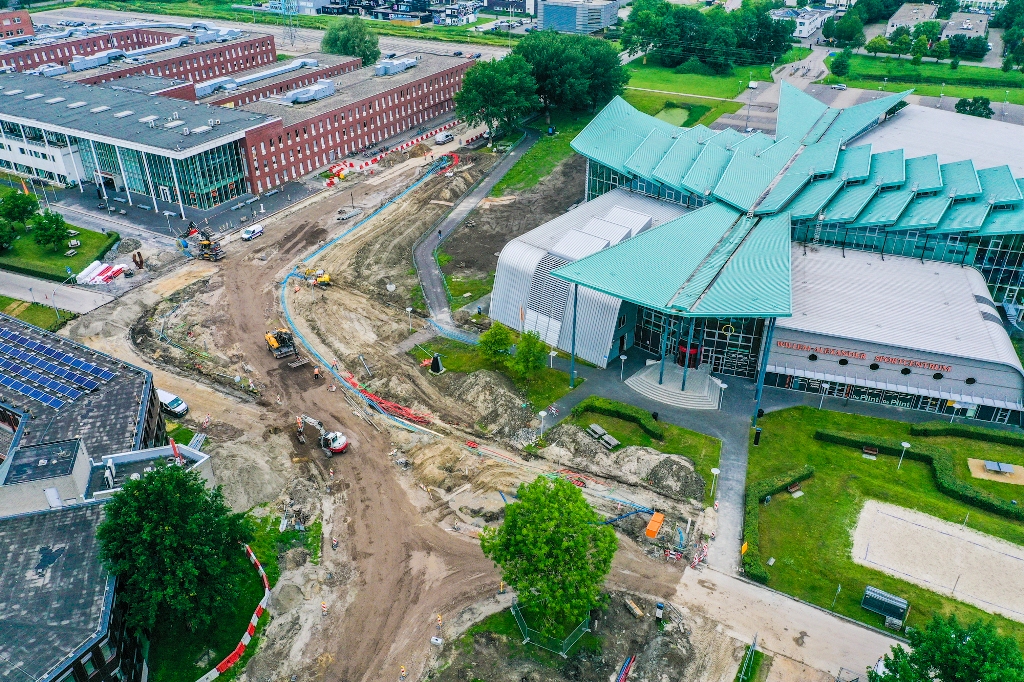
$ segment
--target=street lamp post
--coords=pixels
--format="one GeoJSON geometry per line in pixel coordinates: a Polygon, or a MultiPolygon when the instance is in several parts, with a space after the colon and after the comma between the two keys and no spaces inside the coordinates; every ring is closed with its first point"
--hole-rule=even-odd
{"type": "Polygon", "coordinates": [[[413,330],[411,323],[411,317],[412,307],[407,307],[406,310],[408,318],[408,324],[410,332],[414,331],[413,330]]]}
{"type": "Polygon", "coordinates": [[[552,349],[549,353],[549,368],[553,368],[553,362],[554,358],[558,355],[558,351],[552,349]]]}
{"type": "Polygon", "coordinates": [[[821,398],[819,404],[819,411],[823,406],[823,401],[830,387],[830,383],[825,382],[821,384],[821,388],[820,392],[821,398]]]}
{"type": "Polygon", "coordinates": [[[711,468],[711,472],[713,475],[713,481],[712,488],[711,492],[712,500],[714,500],[714,494],[718,475],[720,474],[720,468],[711,468]]]}
{"type": "Polygon", "coordinates": [[[902,442],[901,444],[902,450],[900,458],[898,465],[898,470],[900,469],[906,450],[911,447],[911,444],[907,442],[902,442]]]}
{"type": "Polygon", "coordinates": [[[57,317],[58,321],[62,321],[62,318],[56,304],[56,297],[57,289],[55,288],[52,293],[52,297],[51,299],[54,310],[57,317]]]}
{"type": "Polygon", "coordinates": [[[541,419],[541,424],[540,435],[543,435],[545,422],[545,419],[548,413],[542,410],[538,414],[541,419]]]}
{"type": "Polygon", "coordinates": [[[618,356],[621,362],[620,367],[620,382],[623,381],[624,375],[624,363],[628,358],[625,354],[618,356]]]}

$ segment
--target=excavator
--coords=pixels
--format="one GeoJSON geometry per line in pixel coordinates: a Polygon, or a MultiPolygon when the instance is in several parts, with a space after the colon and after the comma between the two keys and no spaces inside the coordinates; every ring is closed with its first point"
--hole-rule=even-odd
{"type": "Polygon", "coordinates": [[[284,358],[293,355],[297,355],[292,332],[284,328],[266,332],[265,338],[268,348],[273,354],[276,359],[284,358]]]}
{"type": "Polygon", "coordinates": [[[345,435],[340,432],[327,432],[321,422],[303,413],[302,415],[296,418],[297,422],[297,438],[299,442],[305,444],[306,441],[303,432],[304,424],[308,424],[317,429],[318,433],[320,447],[323,448],[328,458],[334,455],[344,453],[348,447],[349,443],[345,435]]]}
{"type": "Polygon", "coordinates": [[[314,269],[310,268],[305,270],[304,274],[307,281],[311,283],[315,286],[325,287],[331,285],[330,275],[322,269],[314,269]]]}
{"type": "Polygon", "coordinates": [[[213,261],[219,261],[224,257],[224,253],[221,247],[220,241],[215,239],[211,231],[205,228],[199,228],[198,233],[199,237],[197,246],[198,248],[197,258],[213,261]]]}

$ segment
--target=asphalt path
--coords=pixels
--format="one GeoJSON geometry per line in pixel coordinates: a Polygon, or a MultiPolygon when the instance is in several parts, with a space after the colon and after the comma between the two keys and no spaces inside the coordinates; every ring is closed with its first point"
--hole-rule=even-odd
{"type": "Polygon", "coordinates": [[[0,294],[18,299],[52,306],[55,304],[58,308],[80,314],[87,313],[112,301],[116,297],[101,292],[66,286],[53,282],[11,272],[0,270],[0,294]]]}

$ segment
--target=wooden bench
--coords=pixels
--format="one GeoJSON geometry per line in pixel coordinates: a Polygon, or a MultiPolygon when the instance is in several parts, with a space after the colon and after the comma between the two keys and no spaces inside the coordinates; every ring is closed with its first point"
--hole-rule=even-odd
{"type": "Polygon", "coordinates": [[[787,491],[791,494],[796,492],[800,490],[800,483],[797,482],[792,484],[787,487],[787,491]]]}
{"type": "Polygon", "coordinates": [[[72,257],[76,255],[77,251],[73,249],[66,251],[64,254],[65,257],[72,257]]]}
{"type": "Polygon", "coordinates": [[[76,248],[81,246],[81,242],[78,240],[70,240],[68,243],[68,248],[76,248]]]}
{"type": "Polygon", "coordinates": [[[609,434],[606,434],[600,438],[600,442],[606,449],[611,450],[622,444],[609,434]]]}
{"type": "Polygon", "coordinates": [[[586,431],[587,434],[596,439],[600,439],[608,433],[605,430],[597,424],[590,424],[586,431]]]}
{"type": "Polygon", "coordinates": [[[877,447],[865,446],[862,449],[863,454],[871,455],[876,456],[880,453],[877,447]]]}
{"type": "Polygon", "coordinates": [[[75,236],[79,236],[79,232],[75,230],[68,230],[68,235],[73,237],[75,236]]]}

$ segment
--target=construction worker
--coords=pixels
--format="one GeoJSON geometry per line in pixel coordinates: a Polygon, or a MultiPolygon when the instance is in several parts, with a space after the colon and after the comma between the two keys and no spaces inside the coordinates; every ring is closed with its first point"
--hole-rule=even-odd
{"type": "Polygon", "coordinates": [[[332,360],[331,366],[334,371],[338,371],[339,367],[338,361],[336,358],[332,360]]]}
{"type": "Polygon", "coordinates": [[[314,379],[321,379],[321,373],[320,369],[317,365],[314,369],[314,379]]]}
{"type": "Polygon", "coordinates": [[[407,676],[407,674],[406,670],[404,666],[400,666],[400,679],[404,680],[407,676]]]}

